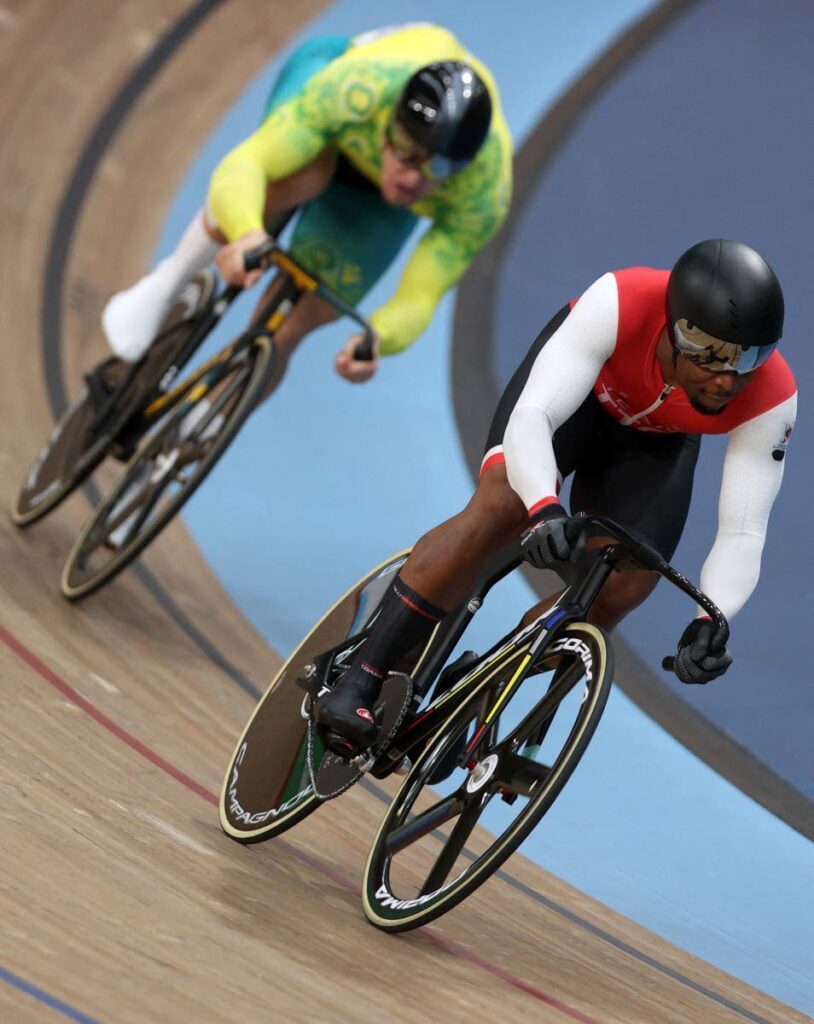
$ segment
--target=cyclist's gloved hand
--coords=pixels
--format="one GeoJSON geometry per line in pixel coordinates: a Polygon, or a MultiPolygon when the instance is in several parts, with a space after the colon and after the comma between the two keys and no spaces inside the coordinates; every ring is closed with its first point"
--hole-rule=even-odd
{"type": "Polygon", "coordinates": [[[674,666],[675,675],[683,682],[689,684],[705,684],[724,674],[732,662],[732,657],[725,645],[722,637],[711,620],[704,618],[697,618],[688,625],[679,641],[674,666]]]}
{"type": "Polygon", "coordinates": [[[584,532],[571,520],[566,511],[559,503],[550,503],[532,516],[532,522],[521,538],[521,548],[524,558],[535,567],[556,569],[559,564],[565,561],[576,562],[584,550],[586,539],[584,532]]]}

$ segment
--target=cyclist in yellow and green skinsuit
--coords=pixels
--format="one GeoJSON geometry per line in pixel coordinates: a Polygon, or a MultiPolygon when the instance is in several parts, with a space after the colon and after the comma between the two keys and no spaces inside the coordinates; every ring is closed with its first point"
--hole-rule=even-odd
{"type": "MultiPolygon", "coordinates": [[[[214,260],[227,284],[252,285],[260,273],[244,271],[243,254],[266,239],[276,216],[296,205],[301,208],[291,244],[291,254],[354,305],[359,302],[394,259],[422,216],[432,221],[417,242],[394,295],[370,317],[376,336],[376,354],[391,355],[409,346],[427,327],[443,294],[458,281],[477,253],[501,225],[511,200],[512,147],[495,84],[487,69],[446,28],[424,23],[392,27],[355,37],[319,37],[300,46],[288,60],[274,86],[259,130],[226,155],[211,178],[207,202],[184,233],[175,250],[135,286],[114,296],[103,311],[103,327],[116,356],[132,362],[145,353],[174,298],[194,274],[214,260]]],[[[337,316],[320,298],[308,294],[276,336],[278,356],[277,384],[293,349],[309,331],[337,316]]],[[[366,363],[353,358],[357,335],[336,355],[336,372],[355,383],[376,373],[378,358],[366,363]]]]}

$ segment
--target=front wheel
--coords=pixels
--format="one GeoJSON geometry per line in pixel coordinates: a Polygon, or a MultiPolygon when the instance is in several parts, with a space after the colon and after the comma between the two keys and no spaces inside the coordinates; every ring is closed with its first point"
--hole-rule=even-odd
{"type": "Polygon", "coordinates": [[[99,504],[82,529],[66,562],[61,581],[62,594],[73,601],[92,593],[121,572],[144,549],[173,518],[217,463],[259,400],[273,369],[274,346],[271,337],[259,335],[248,345],[237,346],[211,368],[194,376],[188,388],[178,395],[135,453],[118,484],[99,504]],[[200,404],[211,398],[208,407],[200,404]]]}
{"type": "Polygon", "coordinates": [[[562,632],[530,667],[523,660],[523,650],[508,653],[498,672],[491,673],[430,740],[385,815],[367,861],[363,886],[364,912],[373,925],[388,931],[404,931],[427,923],[446,913],[489,878],[531,833],[559,794],[582,757],[603,712],[612,681],[612,652],[603,630],[587,623],[574,623],[562,632]],[[440,786],[431,783],[439,765],[450,761],[449,752],[463,749],[482,736],[463,766],[457,767],[440,786]]]}

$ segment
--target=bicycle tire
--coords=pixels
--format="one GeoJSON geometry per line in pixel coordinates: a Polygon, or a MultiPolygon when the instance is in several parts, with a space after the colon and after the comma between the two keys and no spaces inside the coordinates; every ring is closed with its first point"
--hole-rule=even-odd
{"type": "MultiPolygon", "coordinates": [[[[43,490],[44,498],[32,506],[27,502],[29,488],[38,482],[39,472],[58,451],[54,445],[63,438],[77,446],[77,429],[83,435],[88,426],[96,420],[97,412],[87,404],[88,392],[86,387],[62,414],[34,459],[18,494],[11,516],[14,523],[21,528],[36,522],[58,506],[84,482],[108,454],[130,417],[120,409],[114,419],[85,451],[80,445],[78,454],[72,459],[70,469],[55,488],[51,482],[43,490]]],[[[158,380],[166,368],[168,354],[177,351],[182,340],[199,320],[208,313],[214,302],[216,279],[211,271],[205,270],[198,273],[180,293],[149,350],[135,372],[135,376],[122,401],[125,410],[133,405],[133,396],[144,393],[145,386],[158,380]]]]}
{"type": "Polygon", "coordinates": [[[296,678],[317,653],[335,647],[345,639],[358,633],[377,606],[382,592],[403,564],[409,552],[405,551],[391,557],[363,577],[341,597],[314,626],[286,661],[256,706],[237,743],[224,776],[219,799],[219,820],[225,834],[239,843],[251,844],[268,840],[292,827],[323,804],[313,793],[304,759],[307,754],[307,722],[300,714],[305,692],[295,685],[296,678]],[[284,775],[280,779],[275,760],[283,765],[284,775]]]}
{"type": "MultiPolygon", "coordinates": [[[[259,335],[252,338],[248,346],[249,356],[253,364],[234,409],[229,412],[227,420],[191,477],[157,515],[111,556],[110,560],[97,571],[83,577],[82,556],[88,539],[110,513],[137,475],[140,465],[147,459],[157,437],[172,425],[187,395],[195,391],[194,384],[176,400],[166,426],[148,438],[131,458],[119,483],[99,504],[83,526],[66,561],[61,580],[61,593],[69,600],[76,601],[98,590],[121,572],[144,550],[176,515],[208,475],[225,452],[260,398],[273,369],[274,357],[274,342],[268,335],[259,335]]],[[[219,368],[225,375],[246,351],[246,346],[235,349],[219,368]]]]}
{"type": "Polygon", "coordinates": [[[112,435],[106,434],[102,435],[76,459],[70,469],[54,487],[54,480],[30,498],[30,489],[39,482],[39,471],[60,451],[54,446],[64,438],[70,443],[76,443],[76,429],[82,430],[82,420],[92,421],[94,414],[88,407],[88,395],[86,389],[69,406],[55,425],[45,443],[39,450],[18,493],[11,515],[13,521],[18,527],[22,528],[37,522],[60,504],[83,483],[104,458],[113,439],[112,435]]]}
{"type": "Polygon", "coordinates": [[[392,932],[406,931],[426,924],[452,909],[492,876],[534,829],[562,790],[585,752],[603,712],[612,683],[613,663],[612,649],[603,630],[587,623],[574,623],[558,634],[557,641],[569,637],[589,646],[593,678],[578,713],[579,722],[575,724],[558,758],[554,761],[546,779],[509,828],[500,834],[482,855],[475,857],[461,873],[435,891],[407,900],[399,898],[390,889],[390,867],[394,855],[385,846],[392,829],[403,824],[437,764],[454,742],[464,723],[472,720],[473,708],[482,698],[482,689],[478,688],[435,733],[389,806],[372,845],[365,869],[362,892],[364,914],[375,927],[392,932]]]}

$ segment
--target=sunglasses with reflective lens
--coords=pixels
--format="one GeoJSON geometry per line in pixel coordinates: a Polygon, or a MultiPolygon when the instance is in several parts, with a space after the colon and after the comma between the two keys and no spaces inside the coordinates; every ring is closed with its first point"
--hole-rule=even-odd
{"type": "Polygon", "coordinates": [[[457,160],[438,154],[430,154],[427,150],[415,143],[403,127],[393,119],[386,128],[386,142],[402,165],[420,171],[423,177],[435,181],[439,181],[461,172],[472,162],[468,160],[457,160]]]}
{"type": "Polygon", "coordinates": [[[743,374],[751,372],[766,362],[777,347],[777,343],[766,346],[744,346],[712,337],[687,320],[683,319],[673,324],[673,336],[675,344],[679,351],[696,365],[711,372],[733,372],[737,374],[743,374]]]}

